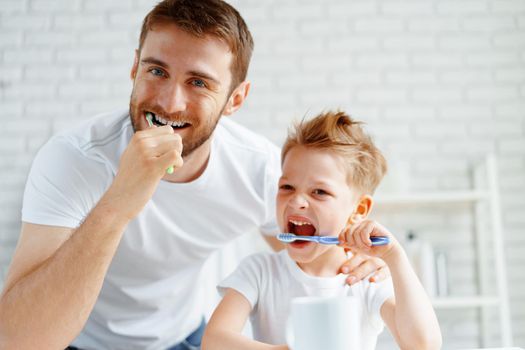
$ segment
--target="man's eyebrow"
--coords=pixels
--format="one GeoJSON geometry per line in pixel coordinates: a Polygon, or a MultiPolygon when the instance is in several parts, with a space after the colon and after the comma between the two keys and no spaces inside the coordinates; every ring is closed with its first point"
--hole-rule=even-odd
{"type": "Polygon", "coordinates": [[[198,77],[208,80],[209,80],[213,82],[218,85],[221,85],[220,81],[212,76],[208,74],[201,71],[191,71],[187,74],[198,77]]]}
{"type": "Polygon", "coordinates": [[[151,57],[147,57],[142,59],[141,58],[141,63],[147,63],[157,65],[167,69],[168,67],[168,65],[164,62],[158,59],[151,57]]]}

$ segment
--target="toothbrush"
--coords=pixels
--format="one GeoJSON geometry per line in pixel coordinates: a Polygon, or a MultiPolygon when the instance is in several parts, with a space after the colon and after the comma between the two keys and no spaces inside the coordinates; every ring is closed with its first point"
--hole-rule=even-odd
{"type": "MultiPolygon", "coordinates": [[[[146,119],[150,128],[151,127],[153,126],[152,118],[152,114],[148,112],[147,114],[146,112],[146,119]]],[[[172,166],[170,166],[166,171],[167,174],[172,174],[174,171],[174,167],[172,166]]]]}
{"type": "MultiPolygon", "coordinates": [[[[331,244],[339,244],[339,240],[338,237],[330,236],[298,236],[292,233],[281,233],[277,235],[277,239],[285,243],[291,243],[295,241],[307,241],[330,245],[331,244]]],[[[372,246],[377,246],[386,245],[390,243],[389,237],[384,236],[375,236],[370,238],[372,242],[372,246]]]]}

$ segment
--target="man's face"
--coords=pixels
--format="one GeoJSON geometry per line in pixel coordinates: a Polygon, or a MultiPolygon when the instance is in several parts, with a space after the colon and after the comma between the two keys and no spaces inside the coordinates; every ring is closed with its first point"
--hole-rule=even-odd
{"type": "MultiPolygon", "coordinates": [[[[282,168],[282,175],[280,179],[276,205],[277,219],[282,232],[289,232],[297,235],[320,236],[338,236],[347,225],[348,221],[356,206],[358,196],[357,192],[348,185],[346,172],[342,165],[342,159],[331,151],[295,146],[285,156],[282,168]]],[[[299,263],[309,263],[331,251],[342,248],[307,242],[298,241],[286,245],[291,258],[299,263]]]]}
{"type": "Polygon", "coordinates": [[[153,123],[157,125],[170,124],[183,140],[183,156],[187,156],[209,139],[228,101],[232,76],[230,70],[232,55],[227,44],[214,37],[208,36],[198,38],[183,31],[173,24],[157,24],[146,36],[141,51],[136,58],[131,74],[134,80],[130,106],[131,121],[135,131],[147,128],[146,113],[150,112],[154,115],[153,123]]]}

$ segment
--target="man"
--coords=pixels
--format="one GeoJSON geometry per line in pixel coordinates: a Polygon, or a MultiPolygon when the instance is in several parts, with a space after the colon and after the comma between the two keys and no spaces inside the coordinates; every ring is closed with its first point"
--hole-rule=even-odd
{"type": "MultiPolygon", "coordinates": [[[[145,18],[131,74],[134,83],[129,111],[102,115],[51,139],[35,158],[25,189],[21,234],[0,301],[0,349],[62,349],[70,345],[82,349],[188,349],[199,345],[203,327],[200,268],[211,253],[241,234],[258,227],[273,247],[278,248],[273,205],[280,165],[278,149],[263,138],[220,116],[231,115],[242,106],[251,85],[245,80],[253,45],[252,38],[243,20],[235,9],[220,0],[167,0],[158,4],[145,18]],[[172,166],[176,169],[171,175],[165,171],[172,166]],[[154,126],[149,127],[146,117],[150,117],[154,126]]],[[[380,262],[359,257],[347,263],[350,268],[360,266],[353,274],[360,279],[384,265],[380,262]]]]}

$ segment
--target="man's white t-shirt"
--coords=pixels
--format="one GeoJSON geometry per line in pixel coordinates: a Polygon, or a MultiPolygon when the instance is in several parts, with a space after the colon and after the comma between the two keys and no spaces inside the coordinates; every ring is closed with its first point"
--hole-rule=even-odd
{"type": "Polygon", "coordinates": [[[358,300],[358,307],[355,311],[358,315],[361,339],[360,350],[368,350],[375,349],[378,336],[384,328],[384,324],[380,314],[380,308],[386,300],[394,295],[392,282],[391,278],[378,283],[371,283],[365,279],[351,286],[347,285],[345,281],[347,276],[342,274],[332,277],[317,277],[309,275],[299,268],[295,261],[290,258],[287,251],[284,250],[278,253],[258,253],[245,258],[234,272],[219,284],[218,289],[222,295],[229,287],[241,293],[249,302],[252,308],[250,318],[254,339],[269,344],[285,344],[286,323],[290,312],[291,300],[296,297],[313,296],[355,296],[358,300]]]}
{"type": "MultiPolygon", "coordinates": [[[[188,183],[173,183],[161,181],[155,193],[144,209],[126,228],[103,284],[101,292],[86,325],[73,344],[83,349],[162,349],[180,342],[199,326],[203,316],[201,267],[209,255],[240,235],[260,229],[264,234],[275,234],[278,230],[274,217],[276,188],[280,171],[280,150],[271,142],[226,118],[221,119],[213,135],[209,161],[204,173],[197,179],[188,183]]],[[[74,129],[53,137],[37,154],[27,181],[22,212],[23,222],[74,228],[79,226],[111,184],[118,169],[119,161],[133,134],[128,111],[102,115],[84,122],[74,129]]],[[[78,286],[63,286],[73,290],[78,286]]]]}

